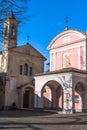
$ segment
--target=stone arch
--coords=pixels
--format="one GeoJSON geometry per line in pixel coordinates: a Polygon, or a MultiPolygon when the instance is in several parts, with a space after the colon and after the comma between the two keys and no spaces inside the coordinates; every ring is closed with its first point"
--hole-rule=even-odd
{"type": "Polygon", "coordinates": [[[82,82],[77,82],[76,86],[75,84],[74,93],[74,108],[75,112],[83,112],[85,108],[85,84],[82,82]]]}
{"type": "Polygon", "coordinates": [[[51,81],[46,82],[42,88],[41,93],[42,100],[42,104],[43,108],[52,109],[63,109],[63,89],[61,85],[61,84],[54,80],[49,80],[51,81]]]}
{"type": "MultiPolygon", "coordinates": [[[[58,77],[57,75],[56,77],[49,77],[49,78],[46,78],[44,79],[44,78],[41,78],[39,80],[41,80],[41,82],[37,82],[37,85],[39,83],[38,87],[39,86],[39,91],[42,91],[42,89],[49,81],[55,81],[56,83],[59,83],[62,87],[64,89],[64,83],[63,82],[65,82],[65,79],[63,79],[63,76],[58,77]],[[64,80],[64,81],[63,81],[64,80]]],[[[35,82],[36,82],[36,79],[35,79],[35,82]]]]}

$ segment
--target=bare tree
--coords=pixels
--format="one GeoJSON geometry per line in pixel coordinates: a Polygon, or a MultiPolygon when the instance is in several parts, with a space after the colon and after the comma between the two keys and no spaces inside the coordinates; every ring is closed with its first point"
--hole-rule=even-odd
{"type": "Polygon", "coordinates": [[[7,18],[11,10],[14,12],[14,16],[15,15],[17,20],[22,21],[23,21],[27,18],[29,18],[29,16],[27,12],[28,7],[27,2],[31,0],[0,0],[0,40],[2,36],[2,30],[3,28],[2,24],[4,19],[7,18]]]}
{"type": "MultiPolygon", "coordinates": [[[[12,10],[14,14],[16,19],[20,21],[25,21],[28,16],[29,19],[29,14],[27,12],[28,7],[27,2],[31,0],[0,0],[0,42],[2,43],[3,33],[3,22],[9,15],[12,10]]],[[[3,66],[4,60],[3,59],[5,58],[5,60],[7,60],[3,51],[3,56],[1,57],[5,57],[4,58],[2,58],[1,68],[2,74],[0,71],[0,92],[2,89],[4,93],[6,77],[6,72],[5,74],[3,70],[3,66]]],[[[2,44],[0,46],[0,51],[1,49],[2,44]]]]}
{"type": "Polygon", "coordinates": [[[12,9],[15,14],[20,16],[21,13],[23,15],[26,11],[28,7],[26,3],[27,2],[31,0],[0,0],[0,16],[3,17],[7,16],[10,11],[11,11],[12,9]]]}

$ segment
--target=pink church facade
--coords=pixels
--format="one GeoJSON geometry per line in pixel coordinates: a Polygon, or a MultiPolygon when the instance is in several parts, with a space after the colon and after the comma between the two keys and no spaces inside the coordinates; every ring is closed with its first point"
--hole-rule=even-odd
{"type": "Polygon", "coordinates": [[[71,67],[83,70],[86,70],[86,62],[85,64],[86,60],[86,39],[85,35],[80,32],[71,30],[67,30],[69,31],[65,31],[60,34],[54,38],[51,42],[48,47],[50,50],[50,71],[53,71],[58,70],[64,68],[71,67]]]}
{"type": "Polygon", "coordinates": [[[65,30],[52,39],[54,40],[49,43],[48,48],[50,51],[50,71],[45,73],[35,75],[35,100],[34,107],[37,109],[55,109],[59,112],[57,113],[70,113],[72,114],[74,112],[83,112],[87,111],[87,38],[86,34],[76,30],[65,30]]]}

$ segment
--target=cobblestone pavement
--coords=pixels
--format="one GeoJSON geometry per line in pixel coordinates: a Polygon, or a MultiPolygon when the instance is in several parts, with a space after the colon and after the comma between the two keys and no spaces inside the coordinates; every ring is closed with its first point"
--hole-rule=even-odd
{"type": "Polygon", "coordinates": [[[39,112],[27,111],[21,110],[18,110],[14,111],[0,111],[0,129],[3,130],[87,130],[87,113],[80,113],[69,115],[71,114],[63,115],[65,114],[60,114],[44,112],[39,112]]]}

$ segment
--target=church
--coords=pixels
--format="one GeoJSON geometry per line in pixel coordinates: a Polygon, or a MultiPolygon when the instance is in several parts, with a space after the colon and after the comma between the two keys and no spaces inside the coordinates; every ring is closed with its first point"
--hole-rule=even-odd
{"type": "Polygon", "coordinates": [[[26,109],[47,110],[57,110],[58,113],[67,114],[67,113],[71,114],[75,112],[87,112],[87,33],[82,32],[78,30],[69,29],[68,26],[67,28],[52,39],[48,46],[48,48],[50,52],[50,69],[48,72],[44,72],[44,62],[46,59],[44,56],[28,43],[22,46],[17,46],[18,26],[19,22],[15,17],[12,11],[11,11],[7,19],[4,20],[3,23],[4,24],[2,50],[0,53],[0,109],[4,108],[6,110],[15,105],[17,108],[21,109],[28,108],[26,109]]]}
{"type": "Polygon", "coordinates": [[[77,30],[70,29],[69,30],[67,26],[66,29],[62,32],[60,33],[52,39],[48,46],[48,48],[50,52],[50,71],[48,72],[37,74],[35,76],[35,98],[34,107],[38,109],[46,109],[57,110],[58,113],[67,114],[71,114],[75,112],[87,112],[87,33],[82,32],[77,30]]]}
{"type": "Polygon", "coordinates": [[[12,11],[11,11],[8,17],[8,18],[3,21],[4,26],[3,35],[2,51],[0,53],[0,109],[4,108],[5,110],[9,109],[13,106],[15,106],[18,108],[30,108],[30,109],[34,107],[34,94],[35,86],[34,75],[37,73],[42,73],[44,70],[44,62],[46,59],[44,56],[28,43],[22,46],[17,46],[18,27],[19,21],[17,20],[16,19],[12,11]]]}

